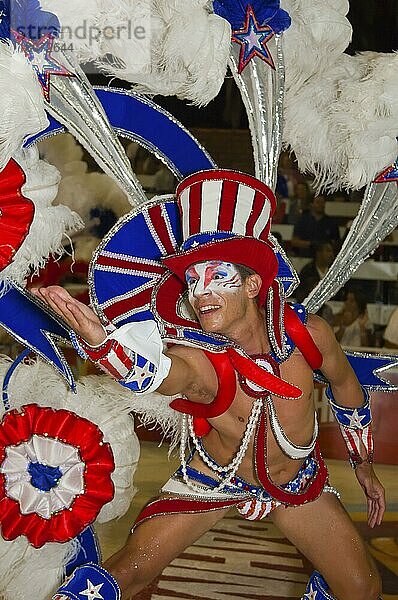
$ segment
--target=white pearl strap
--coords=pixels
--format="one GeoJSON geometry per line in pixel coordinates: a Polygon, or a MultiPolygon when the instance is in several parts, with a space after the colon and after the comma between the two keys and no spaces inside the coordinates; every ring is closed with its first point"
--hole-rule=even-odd
{"type": "Polygon", "coordinates": [[[180,458],[182,470],[183,480],[191,490],[202,493],[207,493],[211,495],[220,491],[228,485],[235,476],[244,457],[253,434],[263,407],[264,399],[260,398],[254,402],[240,446],[232,461],[228,465],[222,466],[218,465],[203,449],[193,429],[193,420],[192,416],[183,415],[181,430],[180,458]],[[196,486],[189,478],[187,474],[186,452],[187,440],[190,435],[197,451],[202,460],[206,464],[214,471],[220,474],[226,472],[226,476],[221,480],[219,485],[212,489],[196,486]]]}

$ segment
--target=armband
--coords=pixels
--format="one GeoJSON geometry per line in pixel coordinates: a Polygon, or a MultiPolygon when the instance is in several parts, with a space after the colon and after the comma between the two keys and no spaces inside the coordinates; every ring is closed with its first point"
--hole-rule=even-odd
{"type": "Polygon", "coordinates": [[[139,394],[146,394],[156,390],[169,373],[172,360],[163,354],[163,344],[155,322],[151,321],[141,321],[143,322],[130,323],[112,331],[100,345],[92,346],[79,336],[72,332],[71,341],[81,357],[89,359],[124,386],[139,394]]]}
{"type": "Polygon", "coordinates": [[[372,419],[369,398],[369,394],[365,388],[363,388],[364,398],[364,404],[360,407],[352,408],[340,406],[336,403],[330,386],[326,388],[326,395],[330,403],[331,408],[338,423],[348,451],[350,464],[353,468],[365,461],[373,463],[373,438],[371,424],[372,419]],[[365,448],[367,455],[365,459],[361,456],[362,443],[365,448]]]}

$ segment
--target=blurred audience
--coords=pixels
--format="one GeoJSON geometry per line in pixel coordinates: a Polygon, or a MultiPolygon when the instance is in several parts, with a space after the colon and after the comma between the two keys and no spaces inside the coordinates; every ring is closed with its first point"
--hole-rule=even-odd
{"type": "Polygon", "coordinates": [[[324,277],[332,264],[335,257],[333,246],[329,241],[314,242],[312,247],[313,255],[314,256],[313,260],[303,267],[299,274],[300,282],[299,290],[302,287],[308,288],[307,281],[311,281],[312,285],[311,289],[324,277]]]}
{"type": "Polygon", "coordinates": [[[384,346],[388,348],[397,349],[398,347],[398,306],[391,314],[384,333],[384,346]]]}
{"type": "Polygon", "coordinates": [[[303,214],[307,212],[310,208],[312,195],[310,189],[305,181],[297,181],[294,186],[294,195],[290,198],[289,205],[289,213],[287,219],[288,224],[296,225],[303,214]]]}
{"type": "Polygon", "coordinates": [[[372,346],[374,339],[374,327],[368,316],[366,299],[363,293],[356,289],[346,290],[344,305],[342,309],[339,313],[335,315],[335,324],[337,328],[335,331],[336,337],[342,346],[356,347],[367,346],[372,346]]]}
{"type": "Polygon", "coordinates": [[[295,225],[291,242],[291,246],[297,251],[300,256],[311,257],[311,248],[314,243],[318,241],[329,241],[335,248],[340,240],[339,228],[336,220],[332,217],[325,215],[325,197],[321,194],[312,199],[309,210],[303,213],[296,225],[295,225]]]}

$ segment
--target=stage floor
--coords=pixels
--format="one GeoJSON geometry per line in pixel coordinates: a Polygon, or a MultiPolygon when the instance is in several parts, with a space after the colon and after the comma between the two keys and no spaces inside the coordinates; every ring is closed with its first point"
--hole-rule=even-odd
{"type": "MultiPolygon", "coordinates": [[[[300,554],[278,531],[271,520],[249,523],[236,516],[236,511],[231,511],[230,516],[225,518],[174,561],[152,585],[138,596],[138,600],[236,600],[245,599],[268,600],[296,600],[302,595],[312,567],[300,554]]],[[[328,460],[331,484],[340,491],[342,500],[366,541],[377,564],[383,580],[383,600],[398,600],[398,466],[376,465],[376,470],[387,491],[387,511],[383,525],[372,530],[367,527],[363,494],[348,463],[344,461],[328,460]]],[[[135,479],[138,491],[127,514],[119,520],[97,527],[103,553],[105,559],[123,545],[130,527],[141,508],[151,497],[156,496],[160,487],[167,479],[178,463],[176,454],[169,460],[167,456],[167,444],[159,448],[155,442],[141,442],[142,453],[135,479]]]]}

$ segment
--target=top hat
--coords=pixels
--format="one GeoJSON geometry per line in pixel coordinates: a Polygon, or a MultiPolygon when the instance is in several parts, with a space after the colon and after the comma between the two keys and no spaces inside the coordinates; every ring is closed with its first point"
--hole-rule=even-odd
{"type": "Polygon", "coordinates": [[[271,218],[276,208],[275,196],[269,187],[251,175],[235,171],[218,169],[199,172],[187,177],[178,185],[176,193],[181,219],[183,243],[177,252],[163,259],[163,264],[181,280],[185,282],[185,272],[192,264],[212,260],[219,260],[245,266],[259,274],[263,280],[258,303],[264,305],[270,288],[278,272],[278,262],[272,245],[269,240],[271,218]]]}

